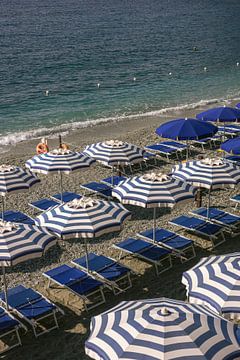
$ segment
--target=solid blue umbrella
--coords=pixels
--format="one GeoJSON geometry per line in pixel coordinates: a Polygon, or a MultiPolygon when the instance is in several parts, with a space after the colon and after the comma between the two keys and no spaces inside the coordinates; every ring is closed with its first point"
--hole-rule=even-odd
{"type": "Polygon", "coordinates": [[[217,127],[212,124],[204,123],[200,120],[189,118],[182,118],[180,119],[172,120],[163,124],[156,129],[156,133],[161,137],[173,139],[178,140],[196,140],[212,136],[218,131],[217,127]]]}
{"type": "Polygon", "coordinates": [[[240,153],[240,137],[235,137],[237,138],[230,139],[226,141],[222,144],[221,145],[221,149],[227,152],[232,154],[239,155],[240,153]]]}
{"type": "Polygon", "coordinates": [[[196,265],[186,272],[183,273],[182,282],[186,287],[188,300],[192,303],[204,305],[221,314],[228,318],[233,318],[240,319],[240,253],[233,253],[230,254],[206,257],[202,258],[196,265]]]}
{"type": "MultiPolygon", "coordinates": [[[[187,140],[185,141],[193,140],[197,140],[208,137],[212,137],[218,130],[218,128],[212,124],[203,122],[199,120],[190,118],[179,118],[181,119],[172,120],[163,124],[156,129],[156,134],[164,138],[168,138],[178,140],[187,140]]],[[[188,157],[188,147],[187,149],[187,159],[188,157]]]]}
{"type": "Polygon", "coordinates": [[[164,359],[169,360],[173,359],[186,360],[231,360],[240,358],[240,349],[238,339],[239,334],[238,326],[232,323],[206,307],[165,298],[133,301],[123,301],[112,309],[92,318],[91,323],[91,332],[89,337],[85,344],[85,352],[92,358],[98,360],[117,360],[121,359],[130,360],[151,360],[164,359]]]}
{"type": "Polygon", "coordinates": [[[233,122],[239,120],[240,120],[240,109],[223,106],[221,107],[213,108],[200,113],[196,115],[197,119],[205,121],[218,122],[233,122]]]}

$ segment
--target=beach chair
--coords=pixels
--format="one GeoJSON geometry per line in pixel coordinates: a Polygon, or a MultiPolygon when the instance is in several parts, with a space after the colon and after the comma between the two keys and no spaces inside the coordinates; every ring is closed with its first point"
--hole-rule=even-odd
{"type": "MultiPolygon", "coordinates": [[[[20,285],[13,288],[8,289],[8,304],[10,309],[19,317],[27,322],[31,326],[36,338],[50,331],[59,327],[58,325],[56,313],[59,312],[63,315],[65,314],[61,309],[51,302],[40,293],[30,288],[26,288],[24,285],[20,285]],[[50,327],[46,325],[46,320],[52,319],[53,323],[50,327]]],[[[6,304],[5,300],[5,296],[4,292],[0,292],[0,298],[2,303],[6,304]]]]}
{"type": "Polygon", "coordinates": [[[28,204],[36,210],[43,212],[49,210],[54,207],[57,206],[59,206],[59,201],[51,200],[53,199],[44,198],[30,203],[28,204]]]}
{"type": "Polygon", "coordinates": [[[106,184],[101,183],[93,181],[93,182],[88,183],[79,186],[86,192],[93,193],[101,196],[108,199],[112,198],[112,187],[106,184]]]}
{"type": "Polygon", "coordinates": [[[169,222],[172,226],[173,225],[180,227],[180,228],[201,236],[206,237],[211,241],[212,245],[213,248],[218,246],[224,242],[225,242],[224,227],[192,216],[188,216],[182,215],[174,219],[169,222]]]}
{"type": "Polygon", "coordinates": [[[61,193],[56,194],[51,196],[52,199],[57,201],[61,203],[61,198],[64,203],[69,202],[75,199],[79,199],[83,196],[82,195],[72,192],[63,192],[62,196],[61,193]]]}
{"type": "Polygon", "coordinates": [[[240,156],[236,155],[229,155],[231,156],[226,156],[223,160],[234,163],[237,165],[240,165],[240,156]]]}
{"type": "Polygon", "coordinates": [[[192,139],[191,144],[196,145],[202,146],[201,147],[202,149],[204,152],[206,147],[210,147],[211,149],[212,145],[211,143],[212,139],[213,138],[210,137],[206,138],[197,140],[193,140],[192,139]]]}
{"type": "Polygon", "coordinates": [[[33,219],[29,216],[22,212],[18,211],[8,210],[10,211],[5,211],[4,213],[0,213],[0,219],[4,219],[6,221],[17,223],[21,223],[29,225],[35,225],[35,223],[33,219]]]}
{"type": "Polygon", "coordinates": [[[170,254],[171,254],[171,251],[152,244],[146,241],[132,238],[129,238],[119,243],[113,245],[114,248],[120,251],[119,259],[126,255],[134,256],[141,259],[154,265],[157,276],[158,275],[166,271],[172,267],[172,262],[170,254]]]}
{"type": "Polygon", "coordinates": [[[191,211],[191,214],[196,215],[199,217],[209,221],[214,222],[220,225],[224,226],[228,229],[233,232],[239,232],[240,228],[240,216],[235,215],[225,211],[212,207],[209,208],[209,211],[206,207],[202,207],[195,210],[191,211]]]}
{"type": "Polygon", "coordinates": [[[102,183],[107,185],[111,187],[113,187],[118,186],[118,185],[128,179],[127,178],[126,176],[120,176],[114,175],[116,176],[112,176],[102,179],[101,181],[102,183]]]}
{"type": "Polygon", "coordinates": [[[224,126],[218,126],[218,133],[221,134],[226,135],[224,136],[234,137],[238,135],[238,131],[235,130],[225,126],[225,129],[224,126]]]}
{"type": "Polygon", "coordinates": [[[153,162],[156,167],[157,164],[156,153],[151,152],[147,151],[145,151],[143,155],[143,162],[147,168],[150,166],[150,162],[153,162]]]}
{"type": "Polygon", "coordinates": [[[171,251],[171,254],[175,257],[179,257],[182,263],[190,260],[197,256],[196,255],[193,241],[176,233],[163,228],[155,228],[155,237],[154,239],[153,229],[149,229],[145,231],[138,233],[137,236],[154,244],[158,245],[171,251]]]}
{"type": "Polygon", "coordinates": [[[27,331],[26,327],[20,322],[13,317],[9,312],[2,307],[0,307],[0,338],[2,342],[6,343],[7,346],[3,348],[0,352],[0,354],[2,354],[18,346],[22,345],[22,344],[19,332],[20,328],[26,329],[24,330],[27,331]]]}
{"type": "Polygon", "coordinates": [[[230,202],[231,201],[235,203],[235,209],[237,209],[239,204],[240,204],[240,194],[236,194],[238,195],[234,195],[234,196],[230,198],[230,202]]]}
{"type": "Polygon", "coordinates": [[[85,310],[88,311],[104,303],[105,303],[105,297],[103,291],[103,282],[97,280],[93,278],[93,277],[78,269],[65,264],[48,271],[42,274],[49,279],[48,286],[50,287],[52,281],[61,287],[62,287],[67,289],[82,299],[84,304],[85,310]]]}
{"type": "Polygon", "coordinates": [[[230,124],[226,125],[227,130],[228,129],[232,129],[230,130],[236,131],[236,133],[240,133],[240,126],[235,124],[230,124]]]}
{"type": "Polygon", "coordinates": [[[103,255],[99,255],[92,253],[88,253],[88,265],[87,267],[86,256],[76,259],[72,261],[73,265],[78,267],[85,272],[90,273],[97,278],[99,277],[106,285],[108,287],[112,290],[115,295],[132,287],[131,276],[131,271],[128,267],[124,266],[113,259],[109,257],[103,255]]]}
{"type": "Polygon", "coordinates": [[[161,142],[161,145],[164,145],[171,148],[174,148],[181,153],[181,152],[185,152],[187,149],[188,148],[187,145],[184,144],[176,141],[165,141],[161,142]]]}
{"type": "Polygon", "coordinates": [[[163,145],[160,143],[156,144],[154,144],[145,146],[145,150],[147,151],[154,152],[157,154],[155,155],[167,157],[168,161],[173,157],[177,159],[179,159],[178,152],[175,148],[169,146],[163,145]]]}

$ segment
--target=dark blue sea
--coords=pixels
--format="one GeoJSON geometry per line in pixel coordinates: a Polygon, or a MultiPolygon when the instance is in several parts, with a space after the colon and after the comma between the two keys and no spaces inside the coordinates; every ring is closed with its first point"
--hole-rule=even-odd
{"type": "Polygon", "coordinates": [[[240,0],[62,0],[1,0],[0,5],[0,145],[13,143],[39,135],[61,131],[66,131],[95,122],[107,121],[129,117],[130,122],[133,115],[151,114],[157,116],[171,108],[194,108],[209,103],[216,104],[224,100],[238,100],[240,96],[240,30],[240,0]]]}

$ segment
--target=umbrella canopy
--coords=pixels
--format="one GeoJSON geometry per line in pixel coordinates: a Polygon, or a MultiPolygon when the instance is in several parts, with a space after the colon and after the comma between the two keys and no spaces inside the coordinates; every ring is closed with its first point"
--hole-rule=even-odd
{"type": "Polygon", "coordinates": [[[200,113],[196,115],[197,119],[205,121],[218,122],[231,122],[235,121],[240,120],[240,110],[236,108],[226,107],[227,106],[223,106],[221,107],[213,108],[206,111],[200,113]]]}
{"type": "Polygon", "coordinates": [[[91,157],[105,165],[116,166],[136,163],[141,162],[143,158],[144,150],[139,148],[135,145],[120,141],[116,140],[108,140],[110,141],[101,142],[94,144],[88,145],[85,149],[83,153],[91,157]]]}
{"type": "Polygon", "coordinates": [[[182,282],[186,287],[188,300],[191,302],[205,305],[215,311],[222,314],[227,317],[240,319],[240,253],[233,253],[224,255],[206,257],[201,259],[196,265],[186,272],[183,273],[182,282]]]}
{"type": "Polygon", "coordinates": [[[232,154],[239,155],[240,153],[240,137],[235,137],[237,138],[230,139],[221,144],[221,149],[227,152],[232,154]]]}
{"type": "Polygon", "coordinates": [[[91,323],[91,332],[89,337],[85,344],[85,350],[87,355],[97,360],[117,360],[121,359],[142,360],[152,360],[161,359],[170,360],[174,359],[209,360],[227,360],[239,358],[240,354],[237,325],[233,324],[212,311],[199,305],[189,304],[182,301],[161,298],[159,299],[132,301],[124,301],[112,309],[92,318],[91,323]]]}
{"type": "Polygon", "coordinates": [[[152,172],[139,177],[133,177],[132,179],[128,179],[113,189],[112,194],[115,197],[124,204],[130,204],[147,208],[153,208],[153,239],[155,242],[156,230],[156,208],[165,207],[171,208],[178,204],[189,201],[194,199],[195,189],[182,181],[173,179],[165,174],[152,172]]]}
{"type": "Polygon", "coordinates": [[[9,267],[30,259],[41,257],[43,253],[47,250],[52,246],[56,244],[56,237],[44,230],[36,226],[27,225],[23,224],[16,224],[4,221],[0,221],[0,266],[9,267]]]}
{"type": "Polygon", "coordinates": [[[26,163],[26,167],[30,169],[32,172],[45,174],[54,173],[62,173],[69,174],[76,171],[89,167],[95,160],[81,153],[75,152],[69,150],[57,149],[53,150],[53,151],[39,155],[35,155],[32,159],[29,159],[26,163]]]}
{"type": "Polygon", "coordinates": [[[14,193],[27,191],[33,186],[40,182],[40,179],[39,179],[29,172],[24,170],[19,167],[8,165],[1,165],[0,168],[0,194],[1,196],[5,196],[10,193],[14,193]]]}
{"type": "Polygon", "coordinates": [[[141,176],[130,178],[123,182],[118,186],[113,189],[112,194],[115,197],[124,204],[129,204],[139,206],[146,208],[165,207],[171,208],[178,204],[186,201],[193,200],[195,189],[187,183],[171,178],[165,174],[152,172],[141,176]]]}
{"type": "Polygon", "coordinates": [[[182,118],[166,122],[156,129],[156,133],[161,137],[173,139],[178,140],[195,140],[213,136],[218,130],[217,127],[212,124],[207,123],[203,123],[202,121],[196,119],[188,118],[182,118]]]}
{"type": "Polygon", "coordinates": [[[179,164],[174,167],[172,173],[173,177],[181,180],[190,182],[194,186],[199,187],[203,187],[209,189],[218,189],[227,187],[234,187],[240,180],[240,168],[234,164],[225,162],[221,159],[215,158],[211,159],[207,158],[201,160],[188,162],[179,164]]]}
{"type": "Polygon", "coordinates": [[[74,200],[65,204],[63,204],[41,214],[35,220],[38,226],[45,227],[64,239],[74,237],[91,238],[100,236],[113,231],[118,231],[122,229],[122,225],[124,221],[130,218],[130,212],[121,205],[113,202],[109,202],[102,200],[97,200],[90,198],[82,197],[84,198],[74,200]]]}
{"type": "Polygon", "coordinates": [[[26,167],[32,171],[37,173],[48,174],[58,173],[60,176],[60,184],[61,202],[62,200],[63,187],[62,180],[62,174],[69,174],[73,172],[88,168],[95,160],[83,154],[59,148],[61,149],[56,149],[50,152],[35,156],[31,159],[26,162],[26,167]]]}
{"type": "Polygon", "coordinates": [[[237,103],[235,107],[238,109],[240,108],[240,103],[238,103],[238,105],[237,103]]]}
{"type": "Polygon", "coordinates": [[[7,285],[5,273],[5,267],[9,267],[30,259],[37,258],[43,255],[44,252],[52,246],[56,244],[56,238],[52,235],[45,231],[37,227],[23,224],[15,224],[3,221],[0,221],[0,264],[2,267],[4,287],[6,303],[8,309],[7,294],[7,285]]]}

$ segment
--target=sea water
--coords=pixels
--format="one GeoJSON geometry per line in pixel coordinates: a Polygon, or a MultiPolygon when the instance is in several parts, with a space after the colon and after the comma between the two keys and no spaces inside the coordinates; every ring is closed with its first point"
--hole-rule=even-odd
{"type": "Polygon", "coordinates": [[[215,105],[225,100],[240,99],[240,44],[239,40],[240,28],[240,0],[67,0],[1,0],[0,5],[0,145],[8,145],[33,137],[67,131],[94,123],[126,118],[130,121],[133,116],[164,114],[169,109],[181,109],[196,108],[200,105],[209,104],[215,105]]]}

